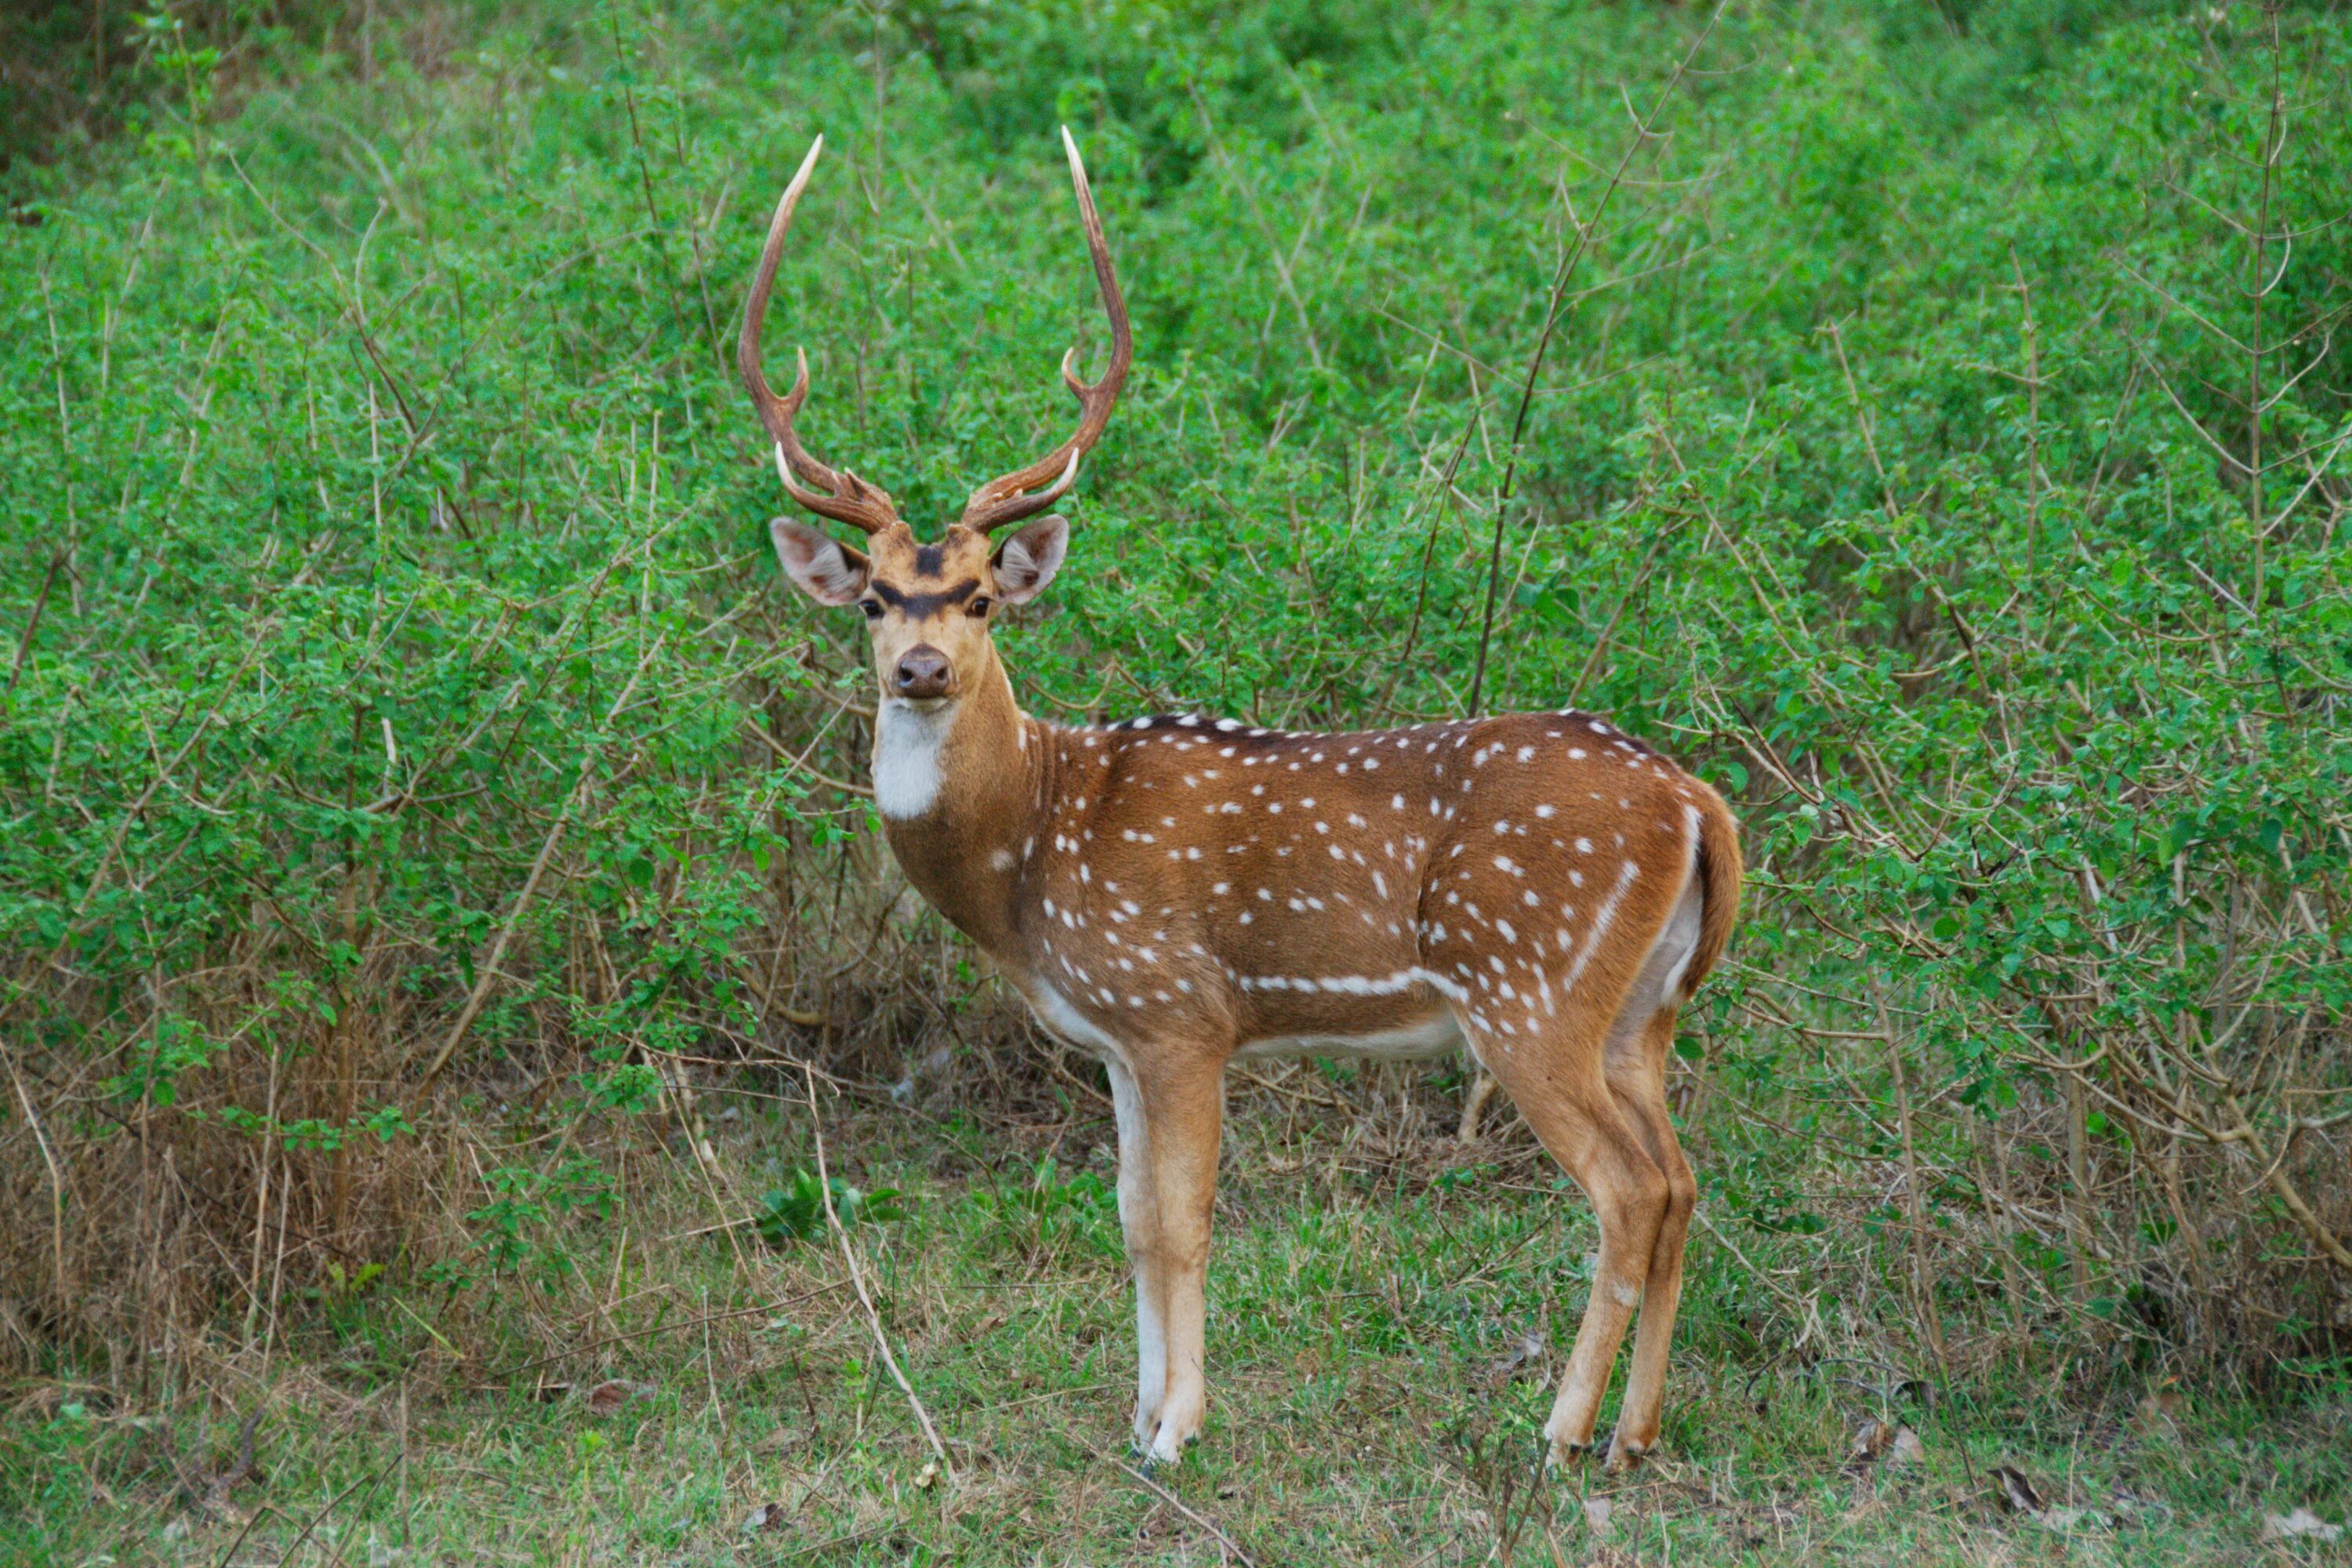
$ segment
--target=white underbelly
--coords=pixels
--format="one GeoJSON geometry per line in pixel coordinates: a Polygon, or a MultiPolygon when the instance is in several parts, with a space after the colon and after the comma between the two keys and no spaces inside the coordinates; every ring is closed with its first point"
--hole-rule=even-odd
{"type": "MultiPolygon", "coordinates": [[[[1464,1047],[1466,1043],[1450,1009],[1441,1006],[1423,1017],[1396,1028],[1349,1034],[1316,1034],[1271,1037],[1245,1042],[1235,1054],[1237,1059],[1344,1057],[1382,1060],[1417,1060],[1441,1057],[1464,1047]]],[[[1050,984],[1033,979],[1023,988],[1040,1024],[1066,1044],[1107,1060],[1124,1061],[1128,1056],[1123,1042],[1092,1021],[1050,984]]]]}
{"type": "Polygon", "coordinates": [[[1463,1047],[1465,1042],[1451,1012],[1442,1008],[1428,1017],[1404,1027],[1363,1034],[1286,1036],[1251,1041],[1235,1053],[1239,1059],[1309,1057],[1346,1057],[1390,1060],[1419,1060],[1443,1056],[1463,1047]]]}

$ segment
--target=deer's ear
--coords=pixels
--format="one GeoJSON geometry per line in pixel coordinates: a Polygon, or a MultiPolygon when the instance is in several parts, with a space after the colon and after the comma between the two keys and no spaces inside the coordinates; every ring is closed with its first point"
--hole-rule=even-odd
{"type": "Polygon", "coordinates": [[[870,563],[866,556],[803,522],[779,516],[769,524],[772,540],[783,570],[800,590],[822,605],[839,605],[850,604],[863,594],[870,579],[870,563]]]}
{"type": "Polygon", "coordinates": [[[1068,522],[1059,514],[1050,514],[1024,526],[1006,538],[991,561],[998,596],[1003,603],[1019,604],[1034,598],[1055,577],[1066,555],[1068,538],[1068,522]]]}

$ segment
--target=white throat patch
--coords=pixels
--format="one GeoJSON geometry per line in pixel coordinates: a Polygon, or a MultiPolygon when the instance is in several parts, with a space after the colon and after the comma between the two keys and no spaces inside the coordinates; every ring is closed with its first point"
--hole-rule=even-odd
{"type": "Polygon", "coordinates": [[[940,752],[956,720],[957,709],[951,702],[929,710],[917,710],[896,699],[884,700],[877,720],[873,771],[876,805],[884,816],[897,818],[917,818],[932,810],[940,788],[940,752]]]}

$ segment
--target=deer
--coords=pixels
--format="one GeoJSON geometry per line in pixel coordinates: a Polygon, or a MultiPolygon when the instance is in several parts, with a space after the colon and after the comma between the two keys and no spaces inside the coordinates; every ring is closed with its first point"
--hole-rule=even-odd
{"type": "Polygon", "coordinates": [[[1070,524],[1054,507],[1103,434],[1133,360],[1131,323],[1076,139],[1061,135],[1111,347],[1098,379],[1081,380],[1074,345],[1060,367],[1079,410],[1073,434],[1037,460],[980,485],[938,539],[920,542],[883,489],[812,455],[795,432],[811,382],[804,349],[789,392],[776,396],[762,374],[761,332],[787,232],[824,144],[817,137],[776,205],[743,309],[737,364],[793,503],[865,535],[862,550],[794,517],[768,525],[782,574],[817,605],[857,607],[868,623],[877,697],[870,752],[873,801],[896,862],[930,907],[986,955],[1049,1035],[1102,1062],[1118,1142],[1117,1205],[1134,1289],[1137,1359],[1133,1436],[1145,1464],[1176,1465],[1206,1417],[1205,1289],[1228,1063],[1286,1055],[1410,1061],[1467,1050],[1592,1205],[1601,1240],[1588,1301],[1545,1431],[1550,1460],[1590,1456],[1602,1397],[1636,1307],[1640,1320],[1605,1467],[1622,1470],[1656,1446],[1696,1182],[1668,1112],[1665,1075],[1678,1013],[1726,950],[1743,879],[1738,825],[1717,792],[1633,736],[1582,710],[1517,712],[1381,729],[1307,732],[1187,712],[1066,727],[1023,711],[992,635],[1004,612],[1043,594],[1066,561],[1070,524]]]}

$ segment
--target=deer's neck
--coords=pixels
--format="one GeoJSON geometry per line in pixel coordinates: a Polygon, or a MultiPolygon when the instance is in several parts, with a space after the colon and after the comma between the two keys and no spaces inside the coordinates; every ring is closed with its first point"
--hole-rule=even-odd
{"type": "Polygon", "coordinates": [[[1045,750],[1034,724],[1021,713],[1001,666],[992,663],[970,693],[937,709],[923,711],[886,697],[877,714],[874,756],[874,795],[893,851],[912,884],[943,916],[1002,963],[1018,966],[1013,904],[1045,789],[1045,750]]]}

